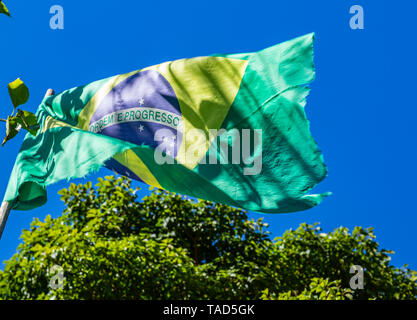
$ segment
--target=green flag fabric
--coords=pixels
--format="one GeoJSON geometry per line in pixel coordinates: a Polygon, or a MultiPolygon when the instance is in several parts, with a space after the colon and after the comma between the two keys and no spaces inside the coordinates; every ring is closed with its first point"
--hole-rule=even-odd
{"type": "Polygon", "coordinates": [[[12,203],[15,210],[28,210],[46,203],[46,186],[61,180],[84,176],[104,166],[116,172],[159,188],[259,212],[272,213],[291,212],[308,209],[318,204],[327,194],[308,194],[309,190],[325,178],[327,172],[322,155],[310,133],[309,124],[304,109],[309,91],[308,84],[314,79],[313,50],[314,33],[253,53],[208,56],[172,61],[94,82],[84,86],[74,88],[44,99],[36,112],[41,127],[36,135],[26,135],[12,172],[4,200],[12,203]]]}

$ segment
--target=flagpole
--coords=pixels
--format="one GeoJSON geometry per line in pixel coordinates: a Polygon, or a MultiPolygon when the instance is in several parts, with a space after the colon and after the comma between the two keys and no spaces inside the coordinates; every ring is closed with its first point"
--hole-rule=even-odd
{"type": "Polygon", "coordinates": [[[8,202],[3,202],[0,209],[0,240],[6,223],[10,212],[11,210],[11,204],[8,202]]]}
{"type": "MultiPolygon", "coordinates": [[[[0,240],[2,236],[2,234],[4,229],[9,215],[12,208],[12,204],[10,202],[4,201],[1,206],[0,209],[0,240]]],[[[53,95],[54,93],[53,89],[48,89],[45,95],[45,97],[53,95]]]]}

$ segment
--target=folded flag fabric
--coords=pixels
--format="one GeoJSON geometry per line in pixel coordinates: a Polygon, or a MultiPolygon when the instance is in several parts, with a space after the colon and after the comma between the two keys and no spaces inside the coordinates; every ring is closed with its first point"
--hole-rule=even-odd
{"type": "Polygon", "coordinates": [[[4,200],[11,203],[15,210],[28,210],[46,203],[46,186],[60,180],[81,177],[104,166],[116,172],[156,187],[195,197],[255,211],[269,213],[291,212],[308,209],[318,204],[328,193],[308,194],[309,190],[326,177],[327,171],[320,151],[311,135],[304,108],[309,90],[307,84],[314,79],[313,50],[314,33],[253,53],[216,55],[171,61],[98,81],[44,98],[37,112],[40,128],[36,136],[26,135],[12,172],[4,200]]]}

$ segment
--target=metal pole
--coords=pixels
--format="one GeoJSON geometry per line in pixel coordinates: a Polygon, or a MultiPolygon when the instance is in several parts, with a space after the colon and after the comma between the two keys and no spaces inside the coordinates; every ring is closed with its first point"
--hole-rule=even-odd
{"type": "Polygon", "coordinates": [[[6,223],[12,206],[11,205],[9,202],[3,202],[0,209],[0,240],[2,235],[6,223]]]}

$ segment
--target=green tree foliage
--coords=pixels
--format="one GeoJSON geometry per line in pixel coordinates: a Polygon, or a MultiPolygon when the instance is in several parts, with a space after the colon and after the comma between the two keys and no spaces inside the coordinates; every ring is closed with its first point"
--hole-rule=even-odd
{"type": "Polygon", "coordinates": [[[303,224],[296,230],[289,230],[281,237],[271,240],[265,223],[248,219],[247,213],[241,210],[207,201],[196,201],[171,193],[158,190],[138,201],[136,194],[138,189],[132,189],[130,179],[110,177],[99,180],[94,188],[90,182],[83,185],[71,184],[69,188],[59,191],[66,206],[63,215],[55,219],[48,216],[44,222],[34,219],[30,230],[24,230],[17,253],[9,260],[0,276],[0,297],[4,299],[415,299],[417,295],[417,273],[404,267],[400,269],[390,265],[391,251],[380,250],[372,229],[355,228],[351,234],[345,227],[326,234],[316,225],[303,224]],[[351,290],[349,284],[352,275],[349,271],[352,264],[364,267],[364,289],[351,290]],[[50,286],[55,265],[61,266],[63,274],[62,286],[54,289],[50,286]]]}

